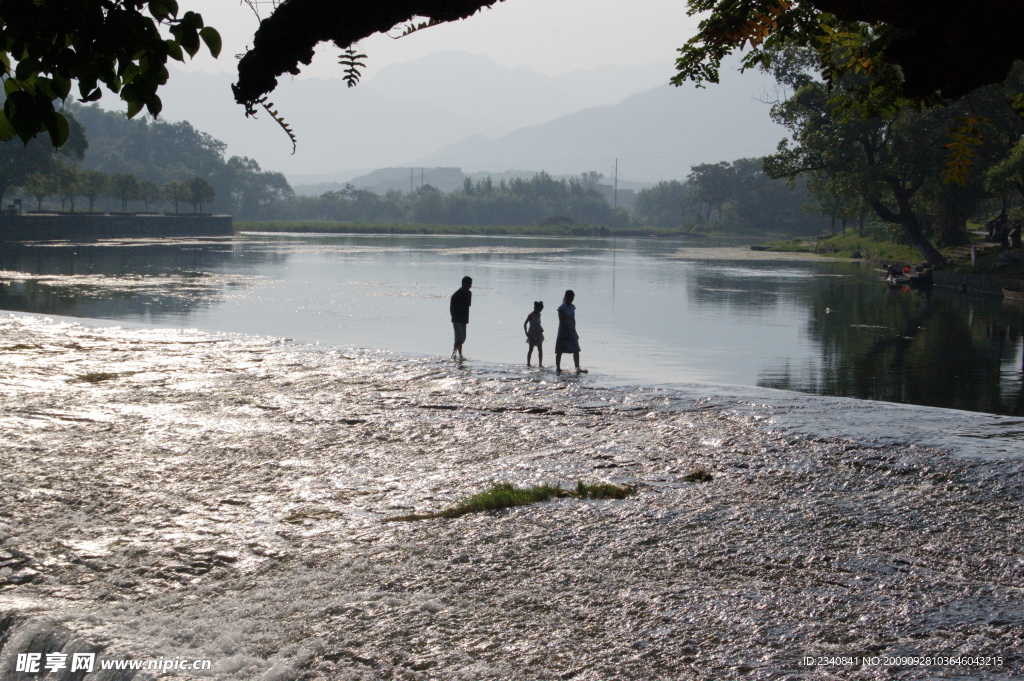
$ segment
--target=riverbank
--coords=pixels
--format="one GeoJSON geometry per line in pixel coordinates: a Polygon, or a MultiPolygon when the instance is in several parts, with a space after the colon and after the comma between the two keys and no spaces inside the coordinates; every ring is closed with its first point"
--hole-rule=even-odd
{"type": "Polygon", "coordinates": [[[0,394],[6,409],[0,414],[0,555],[1,675],[31,643],[99,648],[100,657],[211,659],[218,679],[654,679],[787,678],[815,673],[801,661],[839,656],[981,656],[987,666],[843,666],[844,679],[1009,677],[1021,673],[1024,611],[1020,606],[1023,469],[1020,461],[966,461],[917,446],[868,446],[770,431],[764,424],[696,401],[681,403],[665,390],[598,388],[587,378],[523,372],[485,373],[436,360],[192,332],[84,327],[33,317],[0,316],[0,394]],[[580,480],[634,485],[638,493],[624,500],[586,501],[572,499],[445,519],[381,523],[386,518],[444,508],[499,481],[525,485],[580,480]]]}
{"type": "Polygon", "coordinates": [[[708,236],[679,230],[649,229],[612,229],[606,226],[569,222],[554,222],[550,224],[494,226],[486,225],[398,224],[342,223],[311,221],[274,221],[266,222],[243,221],[234,223],[236,232],[295,233],[303,234],[418,235],[512,236],[606,237],[674,237],[704,239],[708,236]]]}

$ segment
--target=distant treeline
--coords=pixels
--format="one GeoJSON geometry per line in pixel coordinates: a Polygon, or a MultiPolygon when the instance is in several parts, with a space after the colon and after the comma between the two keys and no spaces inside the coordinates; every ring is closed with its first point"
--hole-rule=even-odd
{"type": "Polygon", "coordinates": [[[297,196],[282,173],[264,171],[254,159],[224,156],[227,145],[183,122],[170,123],[143,117],[135,120],[91,106],[69,105],[67,113],[72,126],[72,140],[57,153],[41,137],[28,145],[0,144],[0,198],[20,194],[32,209],[179,210],[183,202],[192,209],[233,214],[237,220],[494,227],[501,228],[542,224],[580,225],[580,233],[603,227],[613,230],[667,230],[704,233],[787,234],[818,234],[828,226],[825,218],[807,207],[815,204],[802,183],[791,189],[784,181],[771,179],[762,172],[760,158],[693,166],[686,179],[666,181],[638,192],[633,213],[611,206],[600,174],[593,171],[574,177],[556,179],[542,170],[531,178],[466,179],[456,191],[445,192],[426,184],[409,193],[393,190],[380,194],[350,186],[313,196],[297,196]]]}
{"type": "Polygon", "coordinates": [[[784,180],[771,179],[762,171],[760,158],[747,158],[728,163],[694,165],[685,182],[673,180],[660,182],[654,187],[639,192],[632,218],[633,224],[667,229],[680,226],[696,232],[725,232],[749,234],[769,234],[813,235],[821,233],[829,227],[829,221],[819,210],[803,181],[790,188],[784,180]]]}
{"type": "Polygon", "coordinates": [[[427,184],[408,194],[393,189],[382,195],[347,185],[343,190],[326,192],[318,196],[293,196],[263,212],[261,220],[311,221],[380,224],[411,224],[501,226],[534,225],[555,217],[586,225],[606,226],[614,230],[674,230],[703,233],[782,234],[818,234],[828,227],[827,218],[807,207],[813,202],[802,182],[791,188],[782,180],[771,180],[761,170],[760,159],[741,159],[732,163],[695,165],[685,181],[665,181],[639,192],[632,217],[622,208],[614,209],[598,187],[599,174],[588,172],[578,178],[556,179],[542,171],[530,179],[510,179],[494,183],[490,178],[474,181],[467,178],[461,188],[446,194],[427,184]]]}
{"type": "Polygon", "coordinates": [[[542,171],[530,179],[514,179],[495,183],[489,178],[475,182],[467,178],[462,188],[446,194],[427,184],[408,195],[392,189],[382,196],[349,186],[340,191],[327,192],[317,197],[297,196],[282,204],[275,213],[275,218],[293,220],[317,220],[338,222],[409,223],[494,226],[535,224],[554,216],[561,216],[573,222],[621,228],[629,224],[629,216],[624,209],[613,209],[589,178],[556,179],[542,171]]]}

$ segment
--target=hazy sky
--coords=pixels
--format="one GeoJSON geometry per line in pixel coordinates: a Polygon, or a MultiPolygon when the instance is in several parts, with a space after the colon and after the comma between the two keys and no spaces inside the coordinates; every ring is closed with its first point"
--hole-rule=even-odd
{"type": "MultiPolygon", "coordinates": [[[[675,52],[695,31],[698,20],[686,17],[686,0],[505,0],[467,20],[433,27],[397,40],[379,35],[366,39],[358,48],[369,56],[366,77],[389,64],[412,60],[439,50],[452,50],[486,54],[505,67],[527,66],[547,75],[553,75],[610,64],[643,64],[674,58],[675,52]]],[[[184,68],[212,72],[235,72],[235,55],[244,52],[258,26],[258,21],[250,8],[238,0],[186,0],[180,3],[183,11],[189,9],[201,12],[207,24],[215,26],[224,38],[224,48],[220,58],[198,57],[184,68]]],[[[329,43],[321,45],[312,66],[303,69],[303,75],[323,78],[340,77],[342,69],[335,63],[339,49],[329,43]]],[[[270,2],[262,6],[269,12],[270,2]]]]}

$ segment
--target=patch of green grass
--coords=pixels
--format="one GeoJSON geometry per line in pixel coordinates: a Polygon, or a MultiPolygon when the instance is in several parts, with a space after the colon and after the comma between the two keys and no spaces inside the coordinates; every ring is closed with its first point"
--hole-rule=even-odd
{"type": "Polygon", "coordinates": [[[887,232],[879,229],[866,229],[863,236],[859,236],[856,231],[849,231],[844,234],[838,234],[825,237],[819,237],[815,246],[815,252],[829,257],[844,258],[849,258],[858,251],[863,259],[881,259],[912,263],[920,263],[925,262],[923,258],[913,246],[890,242],[887,232]]]}
{"type": "Polygon", "coordinates": [[[621,486],[608,483],[586,484],[579,480],[577,486],[573,492],[573,496],[578,499],[624,499],[633,493],[634,489],[627,486],[621,486]]]}
{"type": "Polygon", "coordinates": [[[121,375],[117,373],[101,372],[90,372],[76,377],[76,380],[80,382],[96,383],[117,378],[121,375]]]}
{"type": "Polygon", "coordinates": [[[771,252],[799,252],[814,253],[827,257],[842,258],[847,259],[856,254],[865,259],[880,259],[914,263],[923,263],[923,258],[912,246],[894,243],[889,239],[888,232],[882,229],[873,228],[865,230],[863,236],[854,231],[849,231],[844,234],[827,235],[819,237],[813,242],[798,240],[767,242],[761,245],[771,252]]]}
{"type": "Polygon", "coordinates": [[[759,245],[763,248],[772,252],[796,252],[809,253],[813,252],[814,243],[797,240],[789,240],[785,241],[770,241],[759,245]]]}
{"type": "Polygon", "coordinates": [[[567,490],[558,485],[542,485],[525,488],[516,487],[509,483],[495,483],[490,488],[441,511],[423,514],[413,514],[383,519],[387,521],[407,521],[438,518],[454,518],[470,513],[520,506],[549,501],[554,498],[572,497],[579,499],[624,499],[635,491],[632,487],[615,485],[608,483],[587,484],[579,481],[575,489],[567,490]]]}

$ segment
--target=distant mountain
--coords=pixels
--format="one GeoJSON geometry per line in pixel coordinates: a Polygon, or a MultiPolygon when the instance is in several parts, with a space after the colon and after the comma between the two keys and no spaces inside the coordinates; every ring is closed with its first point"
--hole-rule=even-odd
{"type": "Polygon", "coordinates": [[[421,102],[477,119],[496,121],[510,130],[545,122],[580,109],[616,103],[629,96],[667,82],[674,72],[671,60],[640,66],[605,66],[585,71],[580,70],[553,77],[542,74],[527,67],[508,68],[500,65],[487,56],[451,51],[437,52],[416,60],[385,67],[362,85],[394,101],[421,102]]]}
{"type": "Polygon", "coordinates": [[[546,170],[552,174],[577,173],[592,169],[611,176],[615,157],[619,159],[619,174],[641,182],[686,177],[691,165],[762,155],[772,152],[787,131],[770,120],[768,106],[755,99],[759,88],[767,88],[772,82],[759,74],[733,75],[703,90],[662,86],[631,97],[615,105],[581,110],[540,125],[522,128],[496,139],[477,134],[406,164],[417,166],[460,166],[464,172],[513,168],[520,170],[546,170]]]}
{"type": "Polygon", "coordinates": [[[464,138],[468,134],[501,135],[510,129],[491,120],[481,120],[427,103],[412,104],[392,100],[367,87],[347,88],[341,80],[284,79],[271,97],[277,109],[293,129],[299,141],[295,155],[288,138],[266,112],[260,110],[255,120],[245,118],[243,109],[233,101],[230,86],[234,79],[231,75],[175,71],[160,94],[165,106],[161,116],[168,120],[187,120],[195,127],[228,144],[228,155],[241,155],[256,159],[264,168],[291,174],[314,174],[353,169],[349,176],[383,166],[398,164],[464,138]]]}
{"type": "MultiPolygon", "coordinates": [[[[596,170],[611,178],[613,158],[620,157],[620,177],[646,182],[685,175],[691,164],[762,154],[772,150],[784,133],[768,119],[767,107],[752,99],[756,91],[774,85],[766,75],[723,72],[723,82],[700,91],[691,87],[643,89],[669,78],[671,63],[642,66],[608,66],[550,77],[526,68],[504,68],[485,56],[447,52],[388,67],[354,89],[337,80],[283,79],[271,99],[298,136],[298,149],[293,156],[290,141],[265,111],[250,120],[232,99],[230,74],[174,71],[162,92],[164,120],[184,120],[228,144],[227,155],[251,156],[266,169],[284,172],[293,184],[342,184],[375,169],[391,167],[458,167],[465,173],[546,170],[556,176],[596,170]]],[[[119,101],[107,95],[99,105],[123,110],[119,101]]]]}

